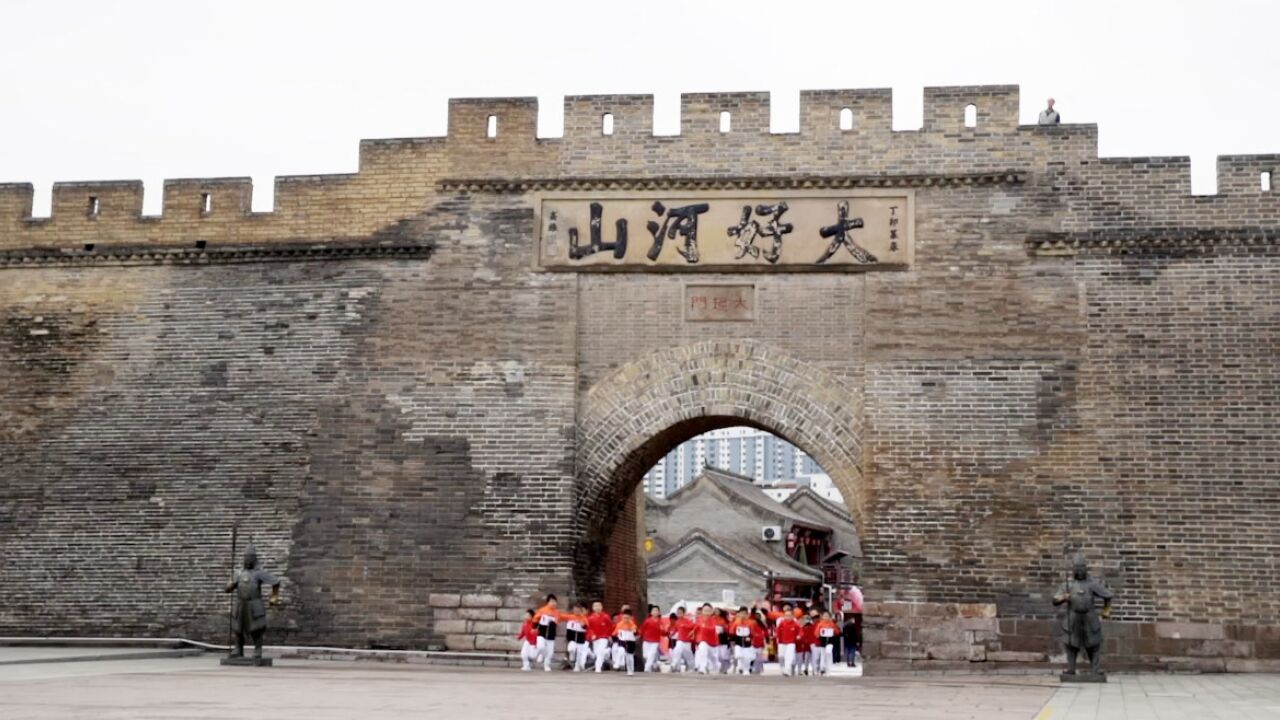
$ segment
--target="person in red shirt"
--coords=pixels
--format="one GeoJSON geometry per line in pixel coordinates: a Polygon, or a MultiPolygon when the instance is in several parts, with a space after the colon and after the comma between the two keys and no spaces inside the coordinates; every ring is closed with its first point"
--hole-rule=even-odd
{"type": "Polygon", "coordinates": [[[697,646],[695,657],[695,667],[697,672],[701,674],[709,674],[714,667],[718,668],[718,627],[712,606],[705,603],[700,609],[701,614],[696,624],[695,635],[697,646]]]}
{"type": "Polygon", "coordinates": [[[525,619],[517,636],[522,641],[520,655],[522,663],[522,671],[530,671],[532,662],[536,660],[538,653],[537,645],[538,633],[534,622],[535,612],[532,608],[526,611],[525,619]]]}
{"type": "Polygon", "coordinates": [[[644,661],[644,672],[649,673],[657,671],[660,642],[663,634],[661,613],[658,605],[649,605],[649,616],[644,620],[639,629],[644,661]]]}
{"type": "Polygon", "coordinates": [[[796,674],[802,673],[806,675],[812,674],[812,654],[813,646],[816,641],[816,631],[808,615],[802,615],[799,619],[799,632],[796,645],[796,674]]]}
{"type": "Polygon", "coordinates": [[[816,627],[816,634],[818,645],[814,648],[815,656],[814,666],[818,675],[827,675],[833,663],[833,655],[837,636],[840,634],[840,630],[834,621],[829,611],[824,611],[816,627]]]}
{"type": "Polygon", "coordinates": [[[695,666],[695,660],[692,648],[695,638],[696,622],[687,616],[685,607],[681,606],[676,610],[676,619],[672,627],[674,634],[675,640],[671,654],[671,672],[692,671],[695,666]]]}
{"type": "Polygon", "coordinates": [[[783,604],[783,610],[776,622],[775,633],[778,645],[778,658],[783,676],[792,676],[795,669],[797,650],[796,644],[800,634],[800,626],[794,618],[790,604],[783,604]]]}
{"type": "Polygon", "coordinates": [[[763,612],[758,610],[753,620],[750,637],[751,645],[753,651],[751,659],[751,674],[763,674],[764,665],[767,652],[765,647],[767,638],[767,621],[763,612]]]}
{"type": "Polygon", "coordinates": [[[671,652],[674,647],[674,624],[677,618],[675,613],[671,612],[668,616],[661,617],[662,636],[659,647],[660,657],[667,658],[669,662],[671,658],[671,652]]]}
{"type": "Polygon", "coordinates": [[[594,601],[592,605],[592,612],[587,618],[587,634],[595,659],[595,672],[600,673],[609,654],[609,649],[613,628],[615,624],[612,618],[603,609],[603,604],[599,601],[594,601]]]}
{"type": "Polygon", "coordinates": [[[637,633],[638,629],[628,609],[624,609],[620,618],[615,626],[613,634],[621,645],[625,654],[624,661],[627,675],[634,675],[634,668],[637,633]]]}
{"type": "Polygon", "coordinates": [[[545,605],[537,610],[534,620],[539,633],[538,648],[546,672],[550,672],[556,637],[557,626],[562,615],[558,609],[557,597],[553,594],[548,594],[545,605]]]}

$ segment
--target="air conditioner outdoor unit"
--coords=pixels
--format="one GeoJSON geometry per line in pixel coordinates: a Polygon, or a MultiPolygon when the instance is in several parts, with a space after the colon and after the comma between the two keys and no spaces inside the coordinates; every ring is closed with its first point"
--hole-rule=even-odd
{"type": "Polygon", "coordinates": [[[767,542],[777,542],[783,540],[782,527],[774,525],[772,526],[763,526],[761,530],[761,539],[767,542]]]}

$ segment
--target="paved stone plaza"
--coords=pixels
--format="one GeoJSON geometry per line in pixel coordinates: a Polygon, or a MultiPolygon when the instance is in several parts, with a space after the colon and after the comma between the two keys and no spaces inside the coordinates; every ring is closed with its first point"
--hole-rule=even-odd
{"type": "Polygon", "coordinates": [[[1115,675],[1107,686],[1061,686],[1047,676],[947,675],[891,675],[860,678],[786,679],[775,676],[747,679],[733,677],[584,675],[491,669],[438,669],[396,664],[285,660],[269,670],[219,667],[216,655],[185,658],[3,664],[25,658],[49,659],[49,651],[0,647],[0,717],[10,720],[46,718],[223,718],[256,710],[274,720],[345,718],[558,718],[581,713],[610,719],[727,716],[740,720],[827,716],[910,719],[917,718],[1034,718],[1038,720],[1088,718],[1152,719],[1191,718],[1251,719],[1280,717],[1280,675],[1115,675]],[[580,703],[580,713],[569,710],[570,700],[580,703]]]}

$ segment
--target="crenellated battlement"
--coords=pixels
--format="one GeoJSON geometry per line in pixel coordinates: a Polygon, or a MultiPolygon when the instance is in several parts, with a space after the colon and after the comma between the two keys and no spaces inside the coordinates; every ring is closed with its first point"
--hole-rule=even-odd
{"type": "Polygon", "coordinates": [[[273,212],[251,211],[252,184],[248,178],[178,179],[164,182],[162,212],[155,217],[142,215],[143,185],[138,181],[61,182],[54,185],[51,217],[32,218],[33,186],[21,183],[0,185],[0,248],[89,246],[101,243],[162,244],[261,242],[307,239],[351,239],[374,233],[425,210],[448,180],[510,180],[769,177],[945,177],[1014,171],[1060,195],[1071,212],[1053,231],[1081,232],[1095,229],[1099,222],[1134,223],[1157,213],[1165,226],[1243,213],[1271,222],[1280,216],[1280,193],[1264,191],[1263,175],[1280,169],[1280,155],[1231,155],[1218,158],[1218,196],[1192,199],[1188,158],[1097,158],[1097,126],[1086,124],[1045,127],[1019,124],[1019,88],[1015,85],[926,87],[920,129],[894,131],[891,89],[810,90],[801,92],[797,133],[772,133],[768,92],[689,93],[681,95],[679,135],[654,135],[652,95],[579,95],[565,97],[563,136],[538,138],[536,98],[464,98],[449,100],[447,136],[361,141],[357,173],[277,177],[273,212]],[[1102,202],[1132,205],[1132,213],[1099,212],[1102,202]],[[1222,212],[1204,214],[1206,202],[1222,212]]]}
{"type": "Polygon", "coordinates": [[[926,132],[959,133],[963,132],[1006,133],[1016,132],[1019,124],[1019,109],[1020,97],[1019,88],[1013,85],[994,86],[925,87],[924,92],[924,123],[923,128],[926,132]],[[972,128],[965,128],[965,111],[971,104],[975,109],[975,122],[972,128]]]}

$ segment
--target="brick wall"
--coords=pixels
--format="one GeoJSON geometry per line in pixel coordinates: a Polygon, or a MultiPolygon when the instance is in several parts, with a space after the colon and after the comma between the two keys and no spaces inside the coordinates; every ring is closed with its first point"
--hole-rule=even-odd
{"type": "Polygon", "coordinates": [[[1054,653],[1048,597],[1072,551],[1084,550],[1117,593],[1114,652],[1138,662],[1204,655],[1235,669],[1256,669],[1280,655],[1270,629],[1280,621],[1275,553],[1280,547],[1276,367],[1280,193],[1260,193],[1256,180],[1280,155],[1220,157],[1220,195],[1191,197],[1186,158],[1098,158],[1096,126],[1019,127],[1016,87],[930,88],[922,130],[892,132],[887,90],[804,93],[799,134],[769,134],[767,98],[757,92],[686,95],[681,136],[652,137],[649,96],[568,97],[564,138],[536,138],[533,100],[506,99],[451,102],[449,137],[363,141],[358,174],[279,179],[274,213],[250,214],[245,179],[171,180],[162,218],[140,218],[140,185],[126,182],[59,185],[52,219],[30,219],[31,186],[0,185],[0,551],[0,633],[184,634],[218,640],[226,615],[217,587],[229,569],[229,526],[236,519],[286,581],[286,606],[271,631],[291,641],[403,647],[509,648],[519,613],[547,592],[630,599],[642,592],[628,507],[644,465],[694,433],[741,422],[777,432],[815,456],[843,490],[862,535],[867,595],[884,610],[882,644],[905,628],[930,628],[925,644],[892,652],[956,663],[966,642],[990,661],[1054,653]],[[915,188],[916,260],[909,272],[697,275],[697,280],[756,284],[754,321],[688,324],[679,311],[686,275],[541,273],[535,270],[535,189],[609,190],[609,181],[788,184],[804,182],[890,183],[915,188]],[[979,106],[978,128],[959,122],[968,102],[979,106]],[[717,132],[720,110],[733,113],[733,132],[717,132]],[[842,107],[854,112],[854,130],[838,130],[842,107]],[[615,115],[614,135],[599,132],[604,112],[615,115]],[[498,115],[498,137],[482,132],[488,115],[498,115]]]}
{"type": "MultiPolygon", "coordinates": [[[[644,533],[642,488],[637,488],[626,500],[611,530],[606,549],[606,556],[603,564],[605,576],[609,581],[604,584],[602,598],[607,608],[616,609],[627,603],[639,613],[645,602],[647,585],[644,561],[641,549],[644,533]]],[[[584,598],[584,602],[589,602],[597,597],[593,595],[591,600],[584,598]]]]}

